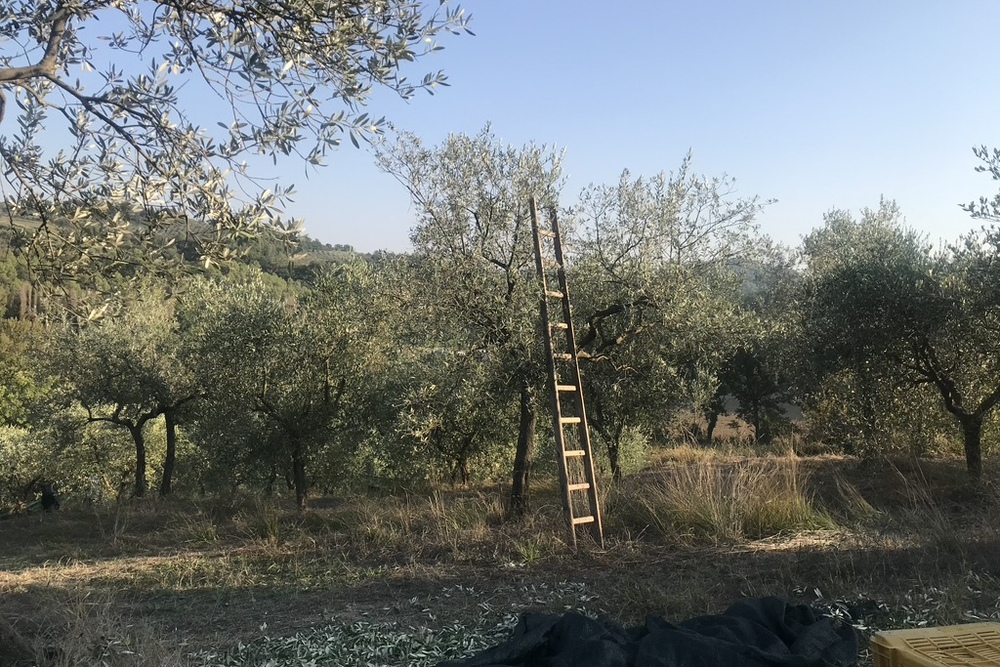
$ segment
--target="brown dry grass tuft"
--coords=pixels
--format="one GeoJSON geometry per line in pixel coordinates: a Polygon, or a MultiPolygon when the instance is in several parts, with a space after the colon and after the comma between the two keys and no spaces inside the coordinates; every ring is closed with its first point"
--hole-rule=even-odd
{"type": "Polygon", "coordinates": [[[630,484],[625,484],[610,498],[608,516],[625,528],[634,531],[649,531],[672,540],[694,538],[728,542],[766,537],[794,531],[836,527],[832,518],[813,504],[806,491],[807,475],[801,470],[796,455],[744,460],[735,463],[709,462],[679,464],[641,477],[630,484]]]}

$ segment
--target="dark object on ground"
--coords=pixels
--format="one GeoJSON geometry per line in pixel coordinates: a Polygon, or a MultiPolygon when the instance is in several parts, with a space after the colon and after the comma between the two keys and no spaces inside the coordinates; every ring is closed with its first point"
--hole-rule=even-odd
{"type": "Polygon", "coordinates": [[[859,648],[858,632],[852,627],[829,617],[820,617],[808,606],[790,604],[778,597],[744,600],[733,605],[723,615],[701,616],[675,625],[660,617],[650,615],[643,626],[627,630],[606,619],[594,620],[579,614],[524,614],[508,641],[469,659],[443,663],[437,667],[848,667],[857,663],[859,648]]]}
{"type": "Polygon", "coordinates": [[[47,485],[43,487],[41,498],[41,506],[45,512],[49,512],[53,510],[58,510],[60,506],[60,503],[56,494],[52,486],[47,485]]]}

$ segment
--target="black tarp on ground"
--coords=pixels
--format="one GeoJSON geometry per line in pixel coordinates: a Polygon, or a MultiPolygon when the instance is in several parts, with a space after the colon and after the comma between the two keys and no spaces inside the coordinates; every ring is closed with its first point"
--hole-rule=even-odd
{"type": "Polygon", "coordinates": [[[770,597],[737,602],[722,615],[700,616],[675,625],[658,616],[649,616],[643,626],[627,630],[606,619],[594,620],[580,614],[524,614],[508,641],[469,659],[442,663],[438,667],[846,667],[857,664],[859,648],[858,632],[849,625],[833,619],[819,616],[808,606],[790,604],[779,598],[770,597]]]}

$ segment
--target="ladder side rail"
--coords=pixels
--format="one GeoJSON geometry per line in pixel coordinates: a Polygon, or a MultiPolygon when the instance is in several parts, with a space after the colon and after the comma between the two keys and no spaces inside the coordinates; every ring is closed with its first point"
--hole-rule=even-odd
{"type": "Polygon", "coordinates": [[[565,264],[562,246],[561,232],[559,227],[555,208],[554,207],[549,210],[549,214],[550,225],[554,235],[553,242],[556,260],[560,268],[560,283],[562,286],[565,282],[565,278],[564,274],[565,264]]]}

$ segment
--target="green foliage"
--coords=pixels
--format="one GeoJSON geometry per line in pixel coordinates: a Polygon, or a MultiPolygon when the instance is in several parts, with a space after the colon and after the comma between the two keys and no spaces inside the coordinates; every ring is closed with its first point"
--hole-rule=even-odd
{"type": "Polygon", "coordinates": [[[916,234],[902,227],[896,205],[883,201],[878,211],[864,211],[860,223],[840,211],[828,214],[825,227],[804,240],[804,250],[808,263],[803,314],[804,327],[818,368],[851,371],[866,438],[873,445],[886,428],[878,422],[887,411],[884,400],[898,386],[931,387],[962,429],[969,472],[975,476],[981,472],[981,439],[984,420],[1000,400],[1000,332],[996,325],[1000,312],[1000,293],[988,287],[995,284],[997,247],[991,234],[970,234],[960,245],[934,253],[916,234]]]}
{"type": "Polygon", "coordinates": [[[5,320],[0,323],[0,423],[17,426],[27,426],[33,419],[35,412],[49,394],[52,381],[42,373],[40,360],[44,354],[45,332],[41,327],[25,321],[5,320]]]}
{"type": "MultiPolygon", "coordinates": [[[[108,423],[87,423],[85,410],[77,406],[50,414],[45,425],[34,429],[19,427],[0,427],[0,508],[14,506],[21,502],[34,500],[38,489],[33,485],[37,482],[53,483],[66,506],[113,500],[131,491],[135,465],[128,435],[108,423]]],[[[158,428],[151,428],[145,439],[148,455],[158,460],[164,456],[165,437],[161,422],[158,428]]],[[[152,483],[159,483],[158,471],[154,470],[150,476],[152,483]]]]}
{"type": "MultiPolygon", "coordinates": [[[[477,136],[451,135],[443,145],[429,150],[414,136],[403,135],[394,147],[384,147],[380,153],[380,165],[408,188],[420,219],[412,234],[416,290],[410,294],[407,316],[418,321],[408,326],[421,335],[420,345],[433,354],[419,355],[414,361],[436,364],[434,354],[440,352],[439,359],[450,360],[465,354],[467,363],[483,365],[472,376],[483,378],[479,391],[489,395],[479,397],[471,386],[463,394],[459,410],[469,417],[462,419],[457,440],[470,442],[468,449],[486,441],[487,432],[468,420],[493,404],[495,410],[510,410],[498,421],[512,423],[514,409],[520,413],[511,507],[517,513],[526,506],[527,482],[535,439],[536,397],[545,377],[538,331],[538,288],[535,280],[529,197],[535,197],[546,206],[556,206],[561,185],[561,155],[554,150],[532,144],[519,148],[502,143],[487,126],[477,136]]],[[[418,424],[434,420],[428,413],[437,399],[418,390],[411,396],[415,411],[414,424],[404,425],[403,431],[433,443],[439,431],[418,424]]],[[[447,367],[440,364],[416,375],[461,371],[460,363],[447,367]]],[[[447,448],[453,466],[456,451],[454,437],[447,448]]],[[[455,387],[455,378],[431,383],[455,387]]]]}
{"type": "Polygon", "coordinates": [[[412,82],[403,74],[406,64],[440,48],[435,39],[445,33],[466,31],[468,19],[461,9],[397,0],[386,2],[292,2],[249,10],[212,3],[70,2],[14,0],[0,7],[0,74],[5,82],[0,111],[17,112],[17,129],[0,137],[0,159],[9,188],[6,204],[15,247],[32,259],[33,269],[54,280],[98,282],[110,272],[130,273],[134,265],[159,271],[175,260],[167,239],[184,237],[206,261],[229,258],[232,247],[265,227],[291,234],[300,225],[280,220],[281,207],[292,187],[264,187],[254,177],[251,156],[294,156],[311,166],[322,164],[327,153],[347,135],[354,144],[380,131],[385,122],[361,110],[375,89],[389,89],[405,98],[447,83],[441,72],[412,82]],[[204,99],[217,99],[221,116],[202,126],[194,116],[205,113],[204,99]],[[42,141],[49,127],[62,132],[61,141],[42,141]]]}
{"type": "Polygon", "coordinates": [[[658,434],[679,410],[700,410],[714,398],[723,364],[741,343],[752,321],[738,304],[738,280],[729,268],[733,258],[747,253],[755,241],[754,217],[762,205],[757,198],[742,199],[732,196],[732,182],[726,178],[710,179],[690,173],[690,155],[676,173],[645,180],[624,172],[617,187],[591,187],[584,191],[574,221],[579,249],[574,252],[571,278],[575,305],[577,341],[589,362],[582,367],[590,421],[608,451],[611,469],[619,475],[618,452],[623,435],[634,427],[658,434]]]}
{"type": "Polygon", "coordinates": [[[55,468],[51,450],[44,441],[29,430],[21,427],[0,426],[0,508],[9,508],[20,503],[34,500],[34,485],[37,481],[45,479],[54,479],[55,468]]]}
{"type": "Polygon", "coordinates": [[[367,403],[383,375],[390,322],[375,296],[377,277],[370,265],[355,262],[322,276],[311,291],[305,291],[254,270],[201,283],[191,292],[184,316],[191,322],[193,346],[199,360],[198,376],[207,398],[200,410],[197,439],[206,445],[209,457],[224,467],[235,463],[252,476],[244,481],[271,479],[289,472],[301,504],[308,493],[307,465],[320,474],[318,481],[326,488],[336,488],[345,462],[357,442],[372,430],[367,403]]]}
{"type": "Polygon", "coordinates": [[[717,393],[703,412],[710,423],[716,422],[724,410],[727,396],[739,402],[735,413],[753,428],[755,442],[766,445],[776,436],[788,431],[792,426],[786,415],[786,408],[796,400],[800,389],[796,383],[799,364],[803,356],[801,326],[798,314],[801,277],[795,269],[789,253],[781,246],[773,246],[764,238],[754,255],[737,260],[733,266],[742,283],[738,302],[754,316],[746,318],[747,326],[739,346],[724,364],[717,393]]]}
{"type": "Polygon", "coordinates": [[[474,476],[479,479],[495,477],[496,470],[476,470],[470,466],[477,459],[489,461],[503,460],[502,451],[510,446],[512,433],[516,427],[511,417],[516,409],[511,404],[511,398],[495,367],[482,359],[476,351],[459,351],[437,350],[414,354],[406,391],[401,400],[398,427],[404,442],[410,441],[423,450],[426,458],[439,461],[449,467],[448,476],[452,482],[470,483],[474,476]]]}
{"type": "MultiPolygon", "coordinates": [[[[147,457],[144,433],[147,423],[163,415],[176,421],[182,408],[197,397],[199,389],[175,311],[175,301],[158,285],[148,281],[121,303],[112,305],[113,310],[104,317],[81,328],[64,327],[57,329],[49,358],[50,374],[65,381],[58,397],[66,404],[76,404],[85,408],[88,422],[102,422],[128,430],[135,446],[135,474],[134,495],[143,496],[147,489],[147,457]]],[[[160,492],[168,493],[173,452],[164,463],[165,483],[160,492]]]]}
{"type": "Polygon", "coordinates": [[[880,457],[896,454],[919,456],[951,454],[961,451],[961,437],[950,416],[942,407],[940,397],[930,388],[915,390],[910,387],[877,386],[875,399],[871,404],[874,409],[874,431],[865,420],[865,412],[856,389],[859,383],[850,369],[827,375],[819,387],[809,395],[804,406],[805,426],[809,440],[846,453],[867,457],[880,457]]]}
{"type": "MultiPolygon", "coordinates": [[[[593,444],[598,452],[602,449],[610,450],[612,446],[616,447],[617,463],[619,476],[625,477],[639,472],[648,467],[653,448],[650,436],[639,427],[626,427],[613,445],[603,441],[603,437],[599,431],[595,431],[592,435],[593,444]]],[[[613,475],[610,465],[609,457],[596,457],[595,464],[601,477],[613,475]]]]}

